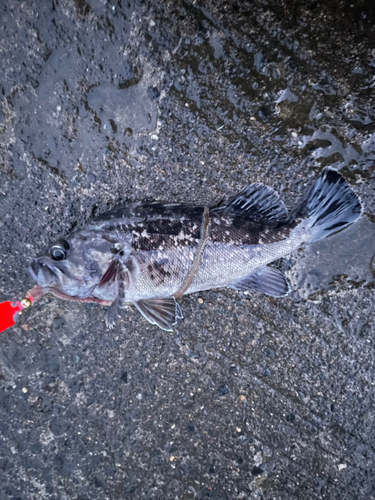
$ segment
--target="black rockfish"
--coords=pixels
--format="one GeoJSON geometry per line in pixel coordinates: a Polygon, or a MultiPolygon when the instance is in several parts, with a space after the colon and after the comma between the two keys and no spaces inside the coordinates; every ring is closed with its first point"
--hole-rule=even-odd
{"type": "Polygon", "coordinates": [[[286,296],[290,290],[288,280],[280,271],[267,265],[304,245],[317,241],[344,228],[358,219],[362,212],[361,202],[342,176],[330,168],[325,168],[290,216],[276,192],[261,184],[250,184],[220,207],[212,208],[160,203],[135,204],[119,207],[99,217],[86,227],[53,244],[46,252],[35,259],[30,266],[30,272],[43,293],[50,292],[63,299],[93,302],[110,305],[106,318],[107,325],[112,327],[119,311],[128,303],[133,303],[148,321],[168,331],[182,315],[176,299],[185,294],[220,287],[228,287],[244,291],[254,291],[277,297],[286,296]]]}

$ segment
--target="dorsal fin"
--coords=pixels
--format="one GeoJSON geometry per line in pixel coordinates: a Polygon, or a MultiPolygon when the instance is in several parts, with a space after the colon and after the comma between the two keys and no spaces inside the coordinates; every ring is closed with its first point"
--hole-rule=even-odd
{"type": "Polygon", "coordinates": [[[269,187],[259,183],[255,183],[245,187],[238,193],[230,198],[224,206],[216,208],[210,211],[210,214],[219,214],[226,217],[241,217],[259,223],[268,224],[272,224],[284,222],[287,218],[287,211],[284,203],[280,200],[279,196],[274,190],[269,187]]]}

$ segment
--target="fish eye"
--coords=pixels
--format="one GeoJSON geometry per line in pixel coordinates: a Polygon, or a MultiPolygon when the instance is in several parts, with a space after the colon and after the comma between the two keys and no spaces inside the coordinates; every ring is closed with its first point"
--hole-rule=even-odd
{"type": "Polygon", "coordinates": [[[67,257],[68,251],[71,248],[66,240],[61,240],[55,244],[51,247],[50,252],[52,259],[58,261],[65,259],[67,257]]]}

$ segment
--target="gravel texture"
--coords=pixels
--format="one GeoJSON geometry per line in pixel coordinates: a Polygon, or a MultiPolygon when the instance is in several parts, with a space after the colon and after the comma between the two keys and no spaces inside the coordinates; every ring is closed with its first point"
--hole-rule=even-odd
{"type": "Polygon", "coordinates": [[[339,169],[363,200],[366,212],[355,226],[276,263],[292,280],[295,290],[288,298],[275,299],[223,289],[187,296],[180,301],[185,317],[172,334],[150,326],[134,308],[128,308],[114,331],[105,329],[104,309],[94,304],[69,303],[46,295],[0,338],[0,500],[153,500],[317,499],[344,500],[375,499],[374,307],[375,267],[375,3],[370,1],[262,0],[143,0],[5,0],[0,3],[0,300],[20,299],[33,284],[27,270],[28,262],[49,243],[120,202],[159,200],[213,205],[250,182],[264,182],[280,192],[290,208],[325,164],[339,169]]]}

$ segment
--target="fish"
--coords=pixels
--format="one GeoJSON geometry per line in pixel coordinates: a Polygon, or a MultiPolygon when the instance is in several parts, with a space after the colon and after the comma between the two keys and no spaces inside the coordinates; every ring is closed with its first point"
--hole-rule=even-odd
{"type": "Polygon", "coordinates": [[[226,287],[244,292],[259,292],[272,297],[284,297],[291,292],[290,282],[282,272],[269,264],[306,245],[311,244],[346,228],[361,216],[363,208],[360,200],[346,180],[333,168],[325,167],[290,214],[276,191],[261,183],[249,184],[225,202],[215,207],[195,206],[165,203],[134,203],[121,206],[99,216],[87,225],[56,241],[32,261],[28,269],[41,295],[50,292],[62,299],[84,302],[95,302],[109,307],[106,314],[106,325],[112,329],[121,313],[131,303],[148,321],[169,332],[183,316],[177,299],[184,295],[214,288],[226,287]]]}

